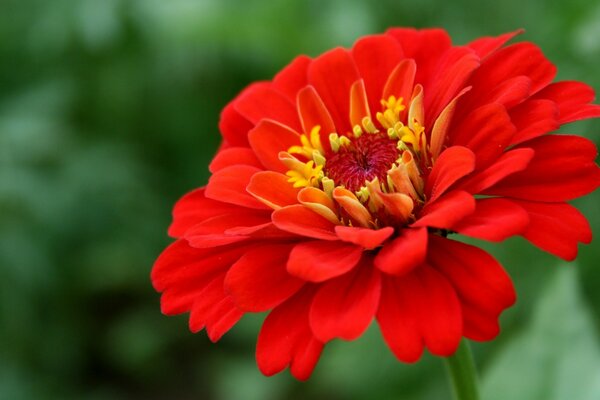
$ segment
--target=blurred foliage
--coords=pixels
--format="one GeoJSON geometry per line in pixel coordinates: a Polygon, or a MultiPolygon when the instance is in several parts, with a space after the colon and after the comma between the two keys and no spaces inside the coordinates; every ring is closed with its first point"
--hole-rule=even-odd
{"type": "MultiPolygon", "coordinates": [[[[166,235],[172,204],[184,192],[207,182],[207,165],[219,142],[217,126],[220,109],[250,81],[268,79],[298,53],[316,55],[335,45],[349,46],[360,35],[384,31],[389,26],[441,26],[448,29],[457,43],[525,27],[524,39],[536,41],[559,67],[559,78],[583,80],[600,89],[600,3],[586,0],[480,2],[475,0],[402,2],[395,0],[366,1],[100,0],[0,0],[0,307],[0,399],[272,399],[443,399],[449,394],[441,361],[429,356],[414,365],[400,365],[386,349],[376,327],[355,343],[335,342],[328,345],[311,381],[299,384],[286,373],[268,379],[260,375],[254,363],[253,345],[263,316],[248,316],[217,345],[211,345],[203,333],[192,335],[187,331],[186,316],[167,318],[159,313],[158,297],[148,281],[152,262],[168,242],[166,235]]],[[[599,399],[598,384],[570,390],[572,384],[585,384],[599,370],[597,331],[600,318],[600,251],[597,243],[582,248],[578,267],[564,265],[516,238],[500,246],[486,246],[508,267],[519,292],[519,303],[503,316],[503,334],[495,342],[474,346],[490,399],[516,398],[511,393],[532,393],[527,399],[599,399]],[[540,364],[544,365],[533,380],[520,379],[540,364]]],[[[596,233],[600,231],[599,195],[595,194],[576,203],[589,218],[596,233]]],[[[600,123],[587,121],[567,129],[598,139],[600,123]]]]}

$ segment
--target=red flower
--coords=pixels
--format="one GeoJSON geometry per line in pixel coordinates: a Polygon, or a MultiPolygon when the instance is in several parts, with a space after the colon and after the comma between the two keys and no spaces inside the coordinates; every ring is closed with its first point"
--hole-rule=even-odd
{"type": "Polygon", "coordinates": [[[451,356],[463,336],[476,341],[492,340],[499,332],[498,316],[515,302],[513,284],[499,263],[483,250],[446,237],[455,234],[497,242],[518,234],[542,249],[569,261],[576,257],[578,242],[589,243],[592,235],[586,218],[566,202],[595,190],[600,184],[600,169],[595,165],[596,148],[591,141],[578,136],[547,134],[563,124],[600,115],[600,106],[588,104],[594,99],[593,89],[579,82],[552,82],[557,70],[533,43],[504,44],[519,32],[479,39],[465,46],[453,46],[444,30],[390,29],[386,34],[364,37],[349,50],[337,48],[314,59],[299,56],[270,82],[255,83],[246,89],[223,110],[220,127],[224,143],[209,167],[213,174],[207,186],[187,194],[176,204],[169,234],[178,239],[161,254],[152,271],[153,284],[162,294],[161,304],[164,314],[190,313],[190,329],[195,332],[205,328],[211,340],[216,341],[246,313],[271,310],[259,334],[256,355],[260,371],[269,376],[289,366],[296,379],[308,379],[326,342],[336,338],[354,340],[376,319],[387,345],[400,361],[417,361],[426,347],[434,355],[451,356]]]}

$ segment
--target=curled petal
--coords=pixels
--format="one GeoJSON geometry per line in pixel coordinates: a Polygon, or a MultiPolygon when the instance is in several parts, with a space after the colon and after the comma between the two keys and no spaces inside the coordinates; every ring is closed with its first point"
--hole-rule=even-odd
{"type": "Polygon", "coordinates": [[[300,203],[331,222],[338,225],[340,222],[334,202],[326,193],[319,189],[312,187],[306,187],[299,192],[297,198],[300,203]]]}
{"type": "Polygon", "coordinates": [[[347,212],[349,216],[363,227],[371,227],[372,218],[370,213],[351,191],[341,187],[336,187],[333,192],[333,196],[337,203],[347,212]]]}

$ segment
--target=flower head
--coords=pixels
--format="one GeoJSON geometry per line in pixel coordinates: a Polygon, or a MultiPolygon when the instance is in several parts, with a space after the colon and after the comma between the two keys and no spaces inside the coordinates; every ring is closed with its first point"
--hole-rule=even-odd
{"type": "Polygon", "coordinates": [[[247,312],[270,311],[259,334],[256,355],[260,370],[268,376],[289,367],[297,379],[308,379],[326,342],[335,339],[353,340],[361,335],[375,318],[392,353],[403,362],[417,361],[426,347],[433,355],[451,356],[463,336],[476,341],[492,340],[499,332],[498,316],[516,300],[512,282],[498,262],[483,250],[453,239],[461,235],[496,242],[518,234],[540,248],[566,260],[575,259],[578,242],[590,243],[591,231],[585,218],[567,202],[600,187],[600,169],[595,165],[596,149],[592,142],[579,136],[548,134],[563,124],[600,115],[600,107],[592,104],[594,90],[580,82],[552,82],[557,71],[536,46],[528,42],[504,45],[519,32],[477,40],[465,46],[453,46],[445,30],[390,29],[386,34],[363,37],[349,50],[337,48],[313,59],[301,55],[272,80],[249,86],[223,110],[220,127],[224,142],[210,166],[212,175],[207,186],[187,194],[177,203],[169,233],[177,240],[161,254],[152,272],[152,282],[161,295],[162,311],[167,314],[190,312],[190,329],[195,332],[205,328],[211,340],[216,341],[247,312]]]}

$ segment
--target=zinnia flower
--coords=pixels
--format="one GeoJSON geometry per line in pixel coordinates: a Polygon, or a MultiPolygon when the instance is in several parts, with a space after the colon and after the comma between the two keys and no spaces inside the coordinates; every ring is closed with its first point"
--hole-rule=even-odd
{"type": "Polygon", "coordinates": [[[207,186],[188,193],[176,204],[169,234],[177,240],[162,253],[152,270],[152,283],[160,293],[162,310],[167,315],[190,312],[189,325],[193,333],[205,328],[211,341],[216,341],[246,313],[270,311],[258,336],[256,355],[260,371],[269,376],[289,367],[297,379],[308,379],[326,343],[337,338],[350,341],[360,336],[375,319],[389,348],[400,361],[415,362],[427,348],[434,355],[450,356],[463,338],[488,342],[499,334],[498,316],[515,302],[515,291],[508,275],[494,258],[481,249],[456,240],[460,235],[496,242],[518,234],[540,248],[568,261],[576,257],[578,242],[589,243],[592,235],[586,218],[567,202],[595,190],[600,184],[600,171],[594,161],[597,147],[585,138],[563,134],[546,134],[569,122],[600,116],[600,106],[590,104],[595,92],[583,83],[568,81],[552,83],[557,69],[532,42],[504,45],[519,32],[479,39],[464,46],[453,46],[447,33],[440,29],[417,30],[400,28],[359,39],[350,50],[337,48],[313,59],[300,55],[270,81],[251,84],[222,111],[220,127],[224,142],[209,167],[212,174],[207,186]]]}

